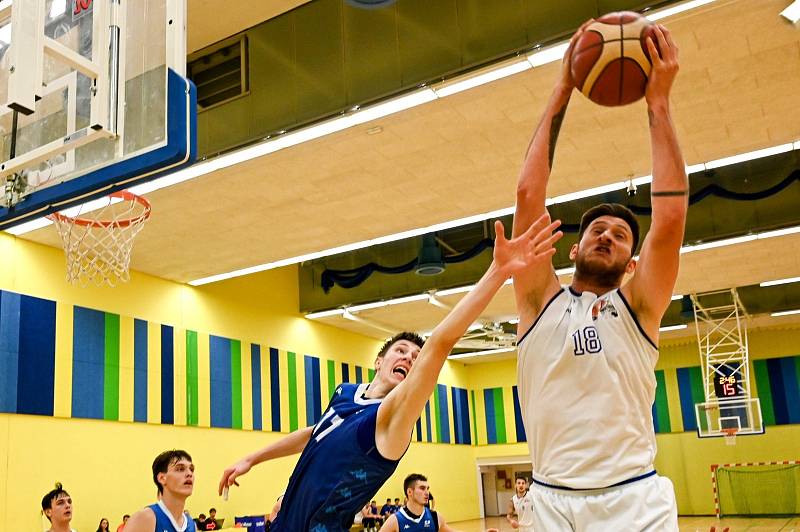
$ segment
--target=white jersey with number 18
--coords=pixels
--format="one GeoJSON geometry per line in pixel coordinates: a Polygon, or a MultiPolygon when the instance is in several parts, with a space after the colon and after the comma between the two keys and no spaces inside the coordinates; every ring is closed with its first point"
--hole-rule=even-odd
{"type": "Polygon", "coordinates": [[[534,469],[534,479],[542,483],[578,489],[592,489],[610,486],[652,471],[656,448],[652,411],[656,384],[654,369],[658,356],[657,346],[647,337],[622,293],[617,289],[600,296],[589,292],[577,293],[571,287],[561,289],[547,304],[531,327],[520,340],[518,346],[518,385],[524,424],[534,469]]]}

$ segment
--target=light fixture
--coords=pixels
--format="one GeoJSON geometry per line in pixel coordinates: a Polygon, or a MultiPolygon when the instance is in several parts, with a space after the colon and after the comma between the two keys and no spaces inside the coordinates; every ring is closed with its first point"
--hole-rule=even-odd
{"type": "Polygon", "coordinates": [[[502,66],[493,66],[489,69],[476,74],[458,77],[451,81],[446,81],[442,86],[433,89],[437,96],[441,98],[507,77],[524,71],[533,67],[527,60],[517,61],[510,64],[506,64],[502,66]]]}
{"type": "Polygon", "coordinates": [[[305,318],[312,319],[317,319],[335,316],[344,314],[344,309],[339,308],[317,312],[310,313],[305,315],[305,318]]]}
{"type": "Polygon", "coordinates": [[[519,319],[519,318],[508,319],[507,323],[514,325],[518,324],[520,320],[519,319]]]}
{"type": "Polygon", "coordinates": [[[448,356],[448,360],[454,360],[468,358],[478,357],[483,356],[503,353],[512,352],[516,351],[516,347],[511,347],[507,348],[502,348],[479,351],[463,353],[448,356]]]}
{"type": "Polygon", "coordinates": [[[771,317],[776,317],[785,316],[789,315],[800,314],[800,309],[796,309],[794,310],[790,310],[771,313],[771,317]]]}
{"type": "Polygon", "coordinates": [[[782,16],[791,22],[791,23],[796,24],[800,21],[800,0],[796,0],[780,13],[781,17],[782,16]]]}
{"type": "Polygon", "coordinates": [[[552,46],[540,49],[539,49],[528,55],[528,60],[532,67],[538,67],[553,62],[558,61],[562,59],[570,43],[566,42],[552,46]]]}
{"type": "Polygon", "coordinates": [[[416,265],[413,270],[417,275],[424,276],[433,276],[441,274],[445,271],[445,266],[442,251],[433,233],[423,235],[416,265]]]}
{"type": "Polygon", "coordinates": [[[683,298],[683,295],[678,294],[671,296],[671,301],[680,300],[683,298]]]}
{"type": "Polygon", "coordinates": [[[740,154],[708,162],[704,164],[706,171],[724,166],[736,164],[787,152],[794,149],[793,143],[788,143],[740,154]]]}
{"type": "Polygon", "coordinates": [[[657,11],[647,15],[646,18],[651,21],[655,21],[687,11],[693,9],[712,3],[714,0],[691,0],[672,7],[657,11]]]}
{"type": "Polygon", "coordinates": [[[762,282],[758,285],[761,287],[766,287],[784,284],[792,283],[796,282],[800,282],[800,277],[791,277],[793,278],[788,278],[768,281],[762,282]]]}
{"type": "Polygon", "coordinates": [[[659,330],[661,332],[671,331],[678,330],[686,329],[688,326],[687,324],[678,324],[680,325],[676,325],[660,327],[659,330]]]}

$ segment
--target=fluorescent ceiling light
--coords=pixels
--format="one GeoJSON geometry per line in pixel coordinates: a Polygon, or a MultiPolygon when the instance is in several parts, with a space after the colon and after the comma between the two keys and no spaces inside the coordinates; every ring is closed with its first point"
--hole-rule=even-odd
{"type": "Polygon", "coordinates": [[[795,277],[791,278],[788,278],[761,282],[759,286],[762,287],[766,287],[784,284],[792,283],[800,281],[800,277],[795,277]]]}
{"type": "Polygon", "coordinates": [[[351,312],[356,312],[378,308],[386,306],[389,304],[387,301],[379,301],[375,302],[368,303],[351,306],[346,308],[347,311],[351,312]]]}
{"type": "Polygon", "coordinates": [[[528,60],[533,67],[541,66],[553,62],[558,61],[562,59],[567,49],[569,44],[567,41],[559,44],[538,50],[528,55],[528,60]]]}
{"type": "Polygon", "coordinates": [[[467,331],[475,331],[483,328],[483,325],[477,322],[473,323],[467,328],[467,331]]]}
{"type": "Polygon", "coordinates": [[[327,310],[326,311],[316,312],[305,315],[306,318],[311,319],[315,319],[329,317],[343,314],[344,310],[340,308],[337,309],[327,310]]]}
{"type": "Polygon", "coordinates": [[[468,292],[475,288],[474,284],[470,285],[441,290],[436,290],[435,295],[439,297],[443,297],[456,294],[468,292]]]}
{"type": "Polygon", "coordinates": [[[783,153],[793,150],[794,148],[792,142],[763,149],[745,153],[732,156],[712,161],[705,163],[705,168],[708,170],[725,166],[739,163],[783,153]]]}
{"type": "Polygon", "coordinates": [[[7,229],[5,231],[13,235],[17,236],[51,225],[51,221],[44,217],[40,217],[7,229]]]}
{"type": "Polygon", "coordinates": [[[503,348],[488,350],[463,353],[448,356],[448,359],[452,360],[459,359],[475,357],[483,356],[502,353],[512,352],[516,351],[516,347],[512,347],[508,348],[503,348]]]}
{"type": "Polygon", "coordinates": [[[520,320],[519,319],[519,318],[508,319],[507,323],[512,324],[518,324],[520,320]]]}
{"type": "Polygon", "coordinates": [[[678,5],[654,12],[647,15],[646,18],[651,21],[656,21],[668,17],[712,3],[715,0],[692,0],[678,5]]]}
{"type": "Polygon", "coordinates": [[[388,305],[393,305],[407,303],[416,301],[427,300],[430,294],[426,293],[419,294],[397,298],[388,300],[388,305]]]}
{"type": "Polygon", "coordinates": [[[674,295],[671,297],[671,301],[680,300],[683,298],[683,295],[677,294],[678,295],[674,295]]]}
{"type": "Polygon", "coordinates": [[[726,247],[732,245],[758,240],[758,235],[744,235],[746,236],[737,237],[721,240],[714,241],[693,245],[685,246],[681,247],[680,252],[682,254],[721,247],[726,247]]]}
{"type": "Polygon", "coordinates": [[[527,60],[523,60],[484,72],[465,79],[456,78],[451,82],[447,82],[439,88],[435,88],[434,91],[438,97],[445,97],[454,94],[522,72],[533,67],[527,60]]]}
{"type": "Polygon", "coordinates": [[[678,324],[680,325],[676,325],[660,327],[659,330],[661,332],[671,331],[678,330],[686,329],[688,326],[687,324],[678,324]]]}
{"type": "Polygon", "coordinates": [[[790,310],[778,312],[771,313],[771,317],[777,317],[789,315],[800,314],[800,309],[796,309],[794,310],[790,310]]]}
{"type": "Polygon", "coordinates": [[[764,232],[757,235],[758,239],[765,239],[774,237],[785,236],[793,234],[800,233],[800,226],[796,226],[777,230],[764,232]]]}
{"type": "Polygon", "coordinates": [[[800,20],[800,0],[796,0],[779,14],[795,24],[800,20]]]}

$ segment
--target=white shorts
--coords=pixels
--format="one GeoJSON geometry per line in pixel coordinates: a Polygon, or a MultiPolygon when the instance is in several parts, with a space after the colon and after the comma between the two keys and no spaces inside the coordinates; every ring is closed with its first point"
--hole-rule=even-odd
{"type": "Polygon", "coordinates": [[[620,486],[594,490],[566,490],[546,487],[533,483],[530,488],[534,501],[534,524],[536,529],[549,532],[571,531],[582,532],[678,532],[677,509],[673,485],[670,479],[654,475],[647,478],[620,486]]]}

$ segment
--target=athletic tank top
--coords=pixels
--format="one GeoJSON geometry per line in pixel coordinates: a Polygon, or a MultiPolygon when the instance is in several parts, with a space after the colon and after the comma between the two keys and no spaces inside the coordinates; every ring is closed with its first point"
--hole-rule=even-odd
{"type": "Polygon", "coordinates": [[[579,489],[607,487],[652,471],[656,448],[652,414],[656,383],[654,369],[658,356],[657,346],[646,336],[630,306],[618,288],[599,297],[591,292],[577,293],[570,288],[563,288],[547,303],[534,323],[518,342],[518,386],[524,423],[533,465],[534,479],[542,483],[579,489]]]}
{"type": "Polygon", "coordinates": [[[398,530],[401,532],[434,532],[438,531],[438,519],[435,512],[432,512],[429,508],[425,507],[423,513],[419,516],[415,518],[405,505],[395,514],[398,521],[398,530]]]}
{"type": "Polygon", "coordinates": [[[520,527],[533,527],[533,517],[534,513],[533,506],[533,497],[529,490],[521,498],[515,493],[512,498],[512,502],[517,516],[517,520],[520,527]]]}
{"type": "Polygon", "coordinates": [[[328,407],[317,424],[297,463],[288,484],[280,511],[271,527],[272,532],[336,532],[349,530],[356,514],[367,504],[396,469],[399,460],[389,460],[381,456],[376,447],[375,438],[376,415],[382,399],[368,399],[364,397],[368,384],[342,384],[338,386],[328,407]]]}
{"type": "Polygon", "coordinates": [[[154,513],[156,518],[155,528],[154,532],[196,532],[196,527],[194,522],[187,512],[184,512],[184,527],[179,529],[177,523],[173,520],[171,515],[164,509],[160,503],[156,503],[148,506],[154,513]]]}

